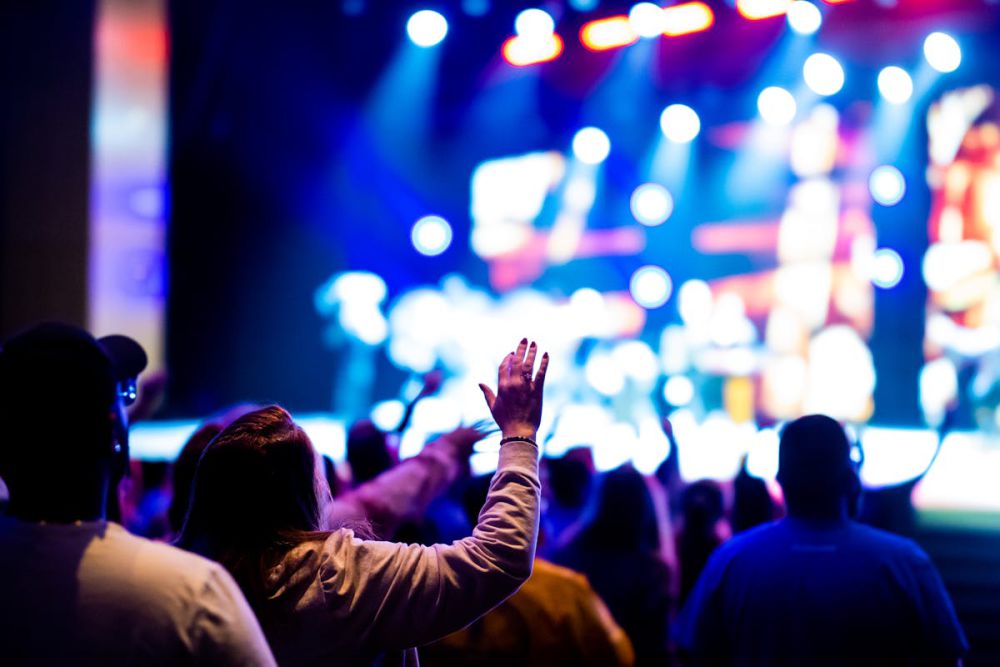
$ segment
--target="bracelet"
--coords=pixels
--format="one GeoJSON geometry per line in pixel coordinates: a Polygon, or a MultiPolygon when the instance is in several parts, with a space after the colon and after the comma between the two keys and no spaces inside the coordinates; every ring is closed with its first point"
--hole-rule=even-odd
{"type": "Polygon", "coordinates": [[[499,445],[503,446],[505,444],[512,442],[524,442],[528,443],[537,447],[537,442],[533,439],[529,437],[523,436],[512,436],[510,437],[502,438],[499,445]]]}

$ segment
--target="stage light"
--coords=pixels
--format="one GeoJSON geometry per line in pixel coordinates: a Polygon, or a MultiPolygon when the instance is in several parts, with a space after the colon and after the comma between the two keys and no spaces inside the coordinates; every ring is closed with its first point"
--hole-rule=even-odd
{"type": "Polygon", "coordinates": [[[600,393],[607,396],[612,396],[621,392],[625,386],[625,377],[617,362],[609,354],[602,352],[595,352],[590,355],[584,366],[584,374],[589,384],[600,393]]]}
{"type": "Polygon", "coordinates": [[[555,24],[554,20],[550,14],[541,9],[534,8],[524,10],[518,14],[515,20],[515,32],[518,36],[529,39],[545,39],[554,32],[555,24]]]}
{"type": "Polygon", "coordinates": [[[888,289],[896,286],[901,281],[904,271],[903,261],[897,252],[888,248],[883,248],[874,252],[871,275],[871,282],[878,287],[888,289]]]}
{"type": "Polygon", "coordinates": [[[489,0],[462,0],[462,8],[465,13],[470,16],[479,17],[483,16],[490,10],[490,4],[489,0]]]}
{"type": "Polygon", "coordinates": [[[787,13],[787,20],[790,28],[795,32],[802,35],[811,35],[815,33],[820,29],[823,19],[822,14],[817,6],[805,0],[797,0],[789,6],[787,13]]]}
{"type": "Polygon", "coordinates": [[[448,23],[444,16],[434,10],[422,10],[413,14],[408,21],[406,27],[408,35],[413,43],[421,47],[431,47],[440,43],[448,33],[448,23]]]}
{"type": "Polygon", "coordinates": [[[626,46],[637,42],[639,37],[633,29],[627,16],[614,16],[608,18],[588,22],[582,26],[580,33],[580,39],[586,48],[593,51],[601,51],[626,46]]]}
{"type": "Polygon", "coordinates": [[[737,0],[736,5],[739,14],[744,18],[751,20],[759,20],[782,15],[788,11],[791,4],[791,0],[737,0]]]}
{"type": "Polygon", "coordinates": [[[411,240],[414,247],[419,253],[428,256],[434,256],[439,255],[449,248],[452,240],[452,229],[449,223],[441,217],[432,215],[421,218],[413,226],[411,232],[411,240]]]}
{"type": "Polygon", "coordinates": [[[660,126],[663,133],[668,140],[675,143],[689,143],[699,134],[701,125],[699,116],[692,108],[682,104],[672,104],[665,108],[660,117],[660,126]]]}
{"type": "Polygon", "coordinates": [[[664,12],[661,7],[651,2],[642,2],[633,6],[628,15],[629,24],[634,32],[641,37],[648,38],[657,37],[663,32],[664,24],[664,12]]]}
{"type": "Polygon", "coordinates": [[[665,383],[663,392],[664,398],[669,404],[675,407],[682,407],[688,405],[694,397],[694,386],[692,382],[687,376],[677,375],[672,377],[665,383]]]}
{"type": "Polygon", "coordinates": [[[393,432],[399,426],[403,419],[405,412],[405,407],[401,400],[393,399],[380,402],[374,405],[370,413],[370,419],[375,426],[385,432],[393,432]]]}
{"type": "Polygon", "coordinates": [[[672,282],[668,274],[662,267],[648,265],[639,268],[633,274],[630,281],[630,292],[634,301],[639,305],[647,309],[655,309],[665,304],[671,295],[672,287],[672,282]]]}
{"type": "Polygon", "coordinates": [[[673,199],[668,190],[661,185],[654,183],[647,183],[636,188],[630,199],[630,207],[633,215],[638,222],[647,226],[655,226],[661,224],[668,219],[673,210],[673,199]]]}
{"type": "Polygon", "coordinates": [[[895,166],[883,165],[874,169],[869,178],[869,189],[874,200],[884,206],[892,206],[896,204],[903,198],[906,188],[905,180],[902,174],[895,166]]]}
{"type": "Polygon", "coordinates": [[[599,0],[569,0],[569,5],[574,9],[581,12],[590,11],[596,9],[599,4],[599,0]]]}
{"type": "Polygon", "coordinates": [[[572,141],[572,148],[575,158],[584,164],[595,165],[601,163],[606,159],[610,151],[610,140],[603,131],[595,127],[586,127],[577,132],[572,141]]]}
{"type": "Polygon", "coordinates": [[[680,288],[678,295],[678,311],[683,322],[693,330],[707,325],[711,318],[713,307],[713,296],[710,285],[703,280],[693,279],[685,282],[680,288]]]}
{"type": "Polygon", "coordinates": [[[845,77],[844,70],[838,61],[827,53],[817,53],[809,57],[806,61],[803,68],[803,76],[808,87],[819,95],[828,96],[836,94],[843,88],[845,77]]]}
{"type": "Polygon", "coordinates": [[[913,91],[913,81],[909,74],[901,68],[896,66],[890,66],[882,69],[879,74],[877,82],[880,93],[887,101],[893,104],[903,104],[911,98],[913,91]]]}
{"type": "Polygon", "coordinates": [[[564,45],[563,41],[559,35],[551,33],[546,36],[527,38],[519,35],[510,38],[503,44],[502,53],[506,61],[512,65],[520,67],[552,61],[562,54],[564,45]]]}
{"type": "Polygon", "coordinates": [[[759,95],[757,101],[757,106],[762,119],[768,124],[774,126],[784,126],[789,124],[795,117],[797,110],[796,101],[790,92],[777,86],[772,86],[764,89],[759,95]]]}
{"type": "Polygon", "coordinates": [[[924,56],[932,68],[943,73],[949,73],[955,71],[961,63],[962,57],[961,48],[954,38],[944,32],[934,32],[925,39],[923,46],[924,56]]]}
{"type": "Polygon", "coordinates": [[[711,27],[715,21],[714,13],[710,7],[703,2],[695,1],[669,7],[663,9],[663,34],[667,36],[679,36],[704,31],[711,27]]]}

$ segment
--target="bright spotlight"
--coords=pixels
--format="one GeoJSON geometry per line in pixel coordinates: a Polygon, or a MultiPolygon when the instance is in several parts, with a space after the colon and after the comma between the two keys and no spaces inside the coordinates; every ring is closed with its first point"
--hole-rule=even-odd
{"type": "Polygon", "coordinates": [[[529,39],[537,38],[541,39],[545,39],[550,37],[554,31],[555,23],[551,15],[541,9],[534,8],[524,10],[518,14],[515,20],[515,31],[518,36],[529,39]]]}
{"type": "Polygon", "coordinates": [[[893,104],[903,104],[909,100],[913,92],[913,81],[909,74],[901,68],[896,66],[889,66],[882,69],[878,76],[878,87],[881,94],[887,101],[893,104]]]}
{"type": "Polygon", "coordinates": [[[816,93],[823,96],[834,95],[843,88],[845,77],[844,70],[838,61],[827,53],[817,53],[809,57],[804,64],[803,75],[807,86],[816,93]]]}
{"type": "Polygon", "coordinates": [[[585,164],[595,165],[605,161],[610,151],[610,140],[603,131],[595,127],[587,127],[578,131],[572,140],[572,148],[575,158],[585,164]]]}
{"type": "Polygon", "coordinates": [[[789,6],[787,13],[787,20],[790,28],[795,32],[802,35],[811,35],[817,32],[821,27],[823,18],[822,14],[817,6],[805,0],[797,0],[789,6]]]}
{"type": "Polygon", "coordinates": [[[451,243],[453,234],[450,224],[443,218],[431,215],[419,219],[413,226],[411,230],[411,240],[414,247],[419,253],[428,256],[436,256],[447,250],[451,243]]]}
{"type": "Polygon", "coordinates": [[[681,375],[672,376],[665,384],[663,391],[664,399],[671,405],[675,407],[682,407],[687,405],[693,400],[695,391],[693,383],[688,377],[681,375]]]}
{"type": "Polygon", "coordinates": [[[662,132],[669,141],[676,143],[689,143],[699,134],[701,125],[699,116],[691,107],[681,104],[671,104],[665,108],[660,117],[660,124],[662,132]]]}
{"type": "Polygon", "coordinates": [[[934,32],[925,39],[923,47],[924,56],[932,68],[943,73],[949,73],[955,71],[961,63],[962,55],[960,46],[954,38],[944,32],[934,32]]]}
{"type": "Polygon", "coordinates": [[[660,6],[650,2],[640,2],[632,7],[628,15],[629,23],[636,34],[641,37],[650,38],[656,37],[663,33],[664,25],[664,11],[660,6]]]}
{"type": "Polygon", "coordinates": [[[413,14],[408,21],[406,28],[409,37],[414,44],[421,47],[431,47],[440,43],[448,33],[448,23],[444,16],[434,10],[422,10],[413,14]]]}
{"type": "Polygon", "coordinates": [[[869,188],[873,198],[876,202],[884,206],[892,206],[896,204],[903,198],[906,188],[905,180],[902,174],[895,166],[884,165],[874,169],[870,176],[869,183],[869,188]]]}
{"type": "Polygon", "coordinates": [[[647,309],[657,308],[665,304],[671,295],[672,287],[672,280],[663,268],[651,265],[638,268],[633,274],[630,281],[630,293],[637,304],[647,309]]]}
{"type": "Polygon", "coordinates": [[[789,124],[795,117],[797,110],[796,102],[792,94],[786,89],[776,86],[772,86],[764,89],[758,96],[757,105],[761,117],[767,124],[775,126],[784,126],[789,124]]]}
{"type": "Polygon", "coordinates": [[[661,185],[654,183],[646,183],[636,188],[630,199],[630,208],[637,221],[646,226],[655,226],[661,224],[668,219],[673,210],[673,198],[667,189],[661,185]]]}
{"type": "Polygon", "coordinates": [[[871,280],[873,284],[881,288],[888,289],[896,286],[901,281],[904,271],[903,261],[897,252],[888,248],[883,248],[876,251],[873,259],[871,280]]]}

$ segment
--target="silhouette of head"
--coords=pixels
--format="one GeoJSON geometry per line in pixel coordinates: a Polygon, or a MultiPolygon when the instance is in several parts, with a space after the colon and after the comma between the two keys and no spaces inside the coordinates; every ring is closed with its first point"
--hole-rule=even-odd
{"type": "Polygon", "coordinates": [[[257,551],[280,545],[286,537],[320,529],[329,491],[318,472],[316,455],[310,439],[285,410],[277,406],[271,406],[248,413],[231,423],[208,444],[200,458],[194,480],[190,507],[178,542],[185,547],[221,560],[229,554],[244,551],[257,551]]]}
{"type": "Polygon", "coordinates": [[[123,406],[134,397],[134,381],[146,364],[145,354],[137,343],[120,335],[97,340],[79,328],[52,323],[37,326],[8,340],[0,353],[0,427],[5,435],[0,446],[0,473],[10,489],[12,508],[29,498],[33,513],[43,519],[49,512],[73,511],[73,505],[84,495],[89,503],[105,490],[110,476],[127,462],[127,422],[123,406]]]}
{"type": "Polygon", "coordinates": [[[587,448],[573,448],[566,452],[562,457],[546,459],[549,487],[553,499],[562,506],[570,508],[582,508],[589,497],[593,478],[591,463],[588,459],[591,450],[587,448]]]}
{"type": "Polygon", "coordinates": [[[363,420],[353,424],[349,431],[346,448],[346,457],[351,470],[351,474],[354,484],[360,484],[370,480],[392,467],[393,461],[386,442],[386,434],[378,428],[371,421],[363,420]]]}
{"type": "Polygon", "coordinates": [[[779,463],[778,480],[782,487],[790,514],[811,517],[824,517],[839,512],[859,489],[860,485],[851,457],[851,447],[843,428],[832,418],[822,415],[808,415],[789,423],[782,432],[779,449],[779,463]]]}
{"type": "Polygon", "coordinates": [[[596,489],[583,519],[582,537],[592,547],[646,553],[660,549],[659,536],[653,500],[643,476],[628,464],[606,473],[598,478],[596,489]]]}
{"type": "Polygon", "coordinates": [[[700,480],[689,485],[681,492],[681,509],[684,519],[685,532],[712,532],[717,522],[722,518],[724,510],[724,501],[722,491],[718,483],[711,480],[700,480]]]}

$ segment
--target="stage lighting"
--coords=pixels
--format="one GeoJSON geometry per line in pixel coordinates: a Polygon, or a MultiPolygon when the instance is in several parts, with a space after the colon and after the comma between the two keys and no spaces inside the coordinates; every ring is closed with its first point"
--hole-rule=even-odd
{"type": "Polygon", "coordinates": [[[518,35],[509,38],[502,46],[502,53],[505,60],[512,65],[522,67],[551,61],[557,58],[562,54],[564,46],[562,38],[558,34],[551,33],[543,37],[532,37],[528,38],[518,35]]]}
{"type": "Polygon", "coordinates": [[[901,281],[904,271],[904,266],[900,255],[894,250],[887,248],[881,248],[874,253],[871,275],[871,282],[878,287],[888,289],[896,286],[901,281]]]}
{"type": "Polygon", "coordinates": [[[901,68],[896,66],[887,66],[880,71],[877,81],[880,93],[887,101],[893,104],[903,104],[911,98],[913,91],[913,81],[909,74],[901,68]]]}
{"type": "Polygon", "coordinates": [[[663,268],[651,265],[638,268],[633,274],[630,280],[630,292],[634,301],[639,305],[647,309],[655,309],[665,304],[671,295],[672,287],[671,278],[663,268]]]}
{"type": "Polygon", "coordinates": [[[483,16],[488,13],[490,6],[489,0],[462,0],[462,8],[465,13],[470,16],[479,17],[483,16]]]}
{"type": "Polygon", "coordinates": [[[610,151],[610,140],[603,131],[595,127],[587,127],[578,131],[572,140],[572,150],[576,159],[585,164],[594,165],[599,164],[606,159],[610,151]]]}
{"type": "Polygon", "coordinates": [[[679,36],[705,31],[714,25],[715,17],[713,10],[705,3],[698,1],[694,1],[668,7],[663,10],[663,34],[670,37],[679,36]]]}
{"type": "Polygon", "coordinates": [[[749,20],[759,20],[779,16],[787,12],[791,4],[791,0],[736,0],[736,6],[737,10],[742,17],[749,20]]]}
{"type": "Polygon", "coordinates": [[[422,10],[413,14],[408,21],[406,27],[408,35],[412,42],[418,46],[427,48],[438,44],[446,37],[448,30],[448,23],[444,16],[434,10],[422,10]]]}
{"type": "Polygon", "coordinates": [[[630,24],[628,17],[624,16],[614,16],[606,18],[590,21],[583,25],[580,31],[580,38],[585,47],[592,51],[601,51],[626,46],[637,42],[639,38],[630,24]]]}
{"type": "Polygon", "coordinates": [[[806,0],[797,0],[789,6],[787,13],[787,20],[790,28],[795,32],[802,35],[811,35],[817,32],[821,27],[823,18],[822,14],[817,6],[806,0]]]}
{"type": "Polygon", "coordinates": [[[518,36],[529,39],[546,39],[554,32],[555,24],[554,20],[551,15],[543,10],[535,8],[531,8],[523,11],[518,14],[515,20],[515,31],[518,36]]]}
{"type": "Polygon", "coordinates": [[[647,226],[655,226],[661,224],[668,219],[673,210],[673,199],[668,190],[661,185],[654,183],[648,183],[637,187],[630,198],[630,207],[634,217],[640,223],[647,226]]]}
{"type": "Polygon", "coordinates": [[[934,32],[925,39],[923,46],[924,56],[932,68],[943,73],[949,73],[955,71],[961,63],[962,55],[960,46],[954,38],[944,32],[934,32]]]}
{"type": "Polygon", "coordinates": [[[783,88],[772,86],[764,89],[759,95],[757,101],[757,106],[760,114],[765,123],[774,126],[785,126],[792,122],[797,112],[796,101],[790,92],[783,88]]]}
{"type": "Polygon", "coordinates": [[[665,108],[660,117],[660,124],[662,132],[669,141],[676,143],[689,143],[699,134],[701,126],[699,116],[692,108],[682,104],[672,104],[665,108]]]}
{"type": "Polygon", "coordinates": [[[845,79],[844,70],[838,61],[830,55],[823,53],[817,53],[809,57],[806,61],[803,68],[803,76],[808,87],[816,93],[823,96],[833,95],[840,91],[843,87],[845,79]]]}
{"type": "Polygon", "coordinates": [[[682,407],[688,405],[694,397],[694,386],[692,382],[688,377],[681,375],[672,376],[665,384],[663,391],[664,398],[671,406],[678,407],[682,407]]]}
{"type": "Polygon", "coordinates": [[[664,26],[664,10],[659,6],[651,2],[640,2],[632,7],[629,13],[629,23],[636,34],[641,37],[650,38],[657,37],[662,33],[664,26]]]}
{"type": "Polygon", "coordinates": [[[876,202],[884,206],[892,206],[898,203],[904,196],[906,187],[903,175],[897,168],[889,165],[885,165],[875,168],[869,177],[869,188],[873,198],[876,202]]]}
{"type": "Polygon", "coordinates": [[[596,9],[599,4],[599,0],[569,0],[569,5],[574,9],[581,12],[590,11],[596,9]]]}
{"type": "Polygon", "coordinates": [[[449,248],[452,240],[452,229],[449,223],[441,217],[431,215],[419,219],[413,226],[411,232],[411,240],[414,247],[419,253],[428,256],[434,256],[439,255],[449,248]]]}

